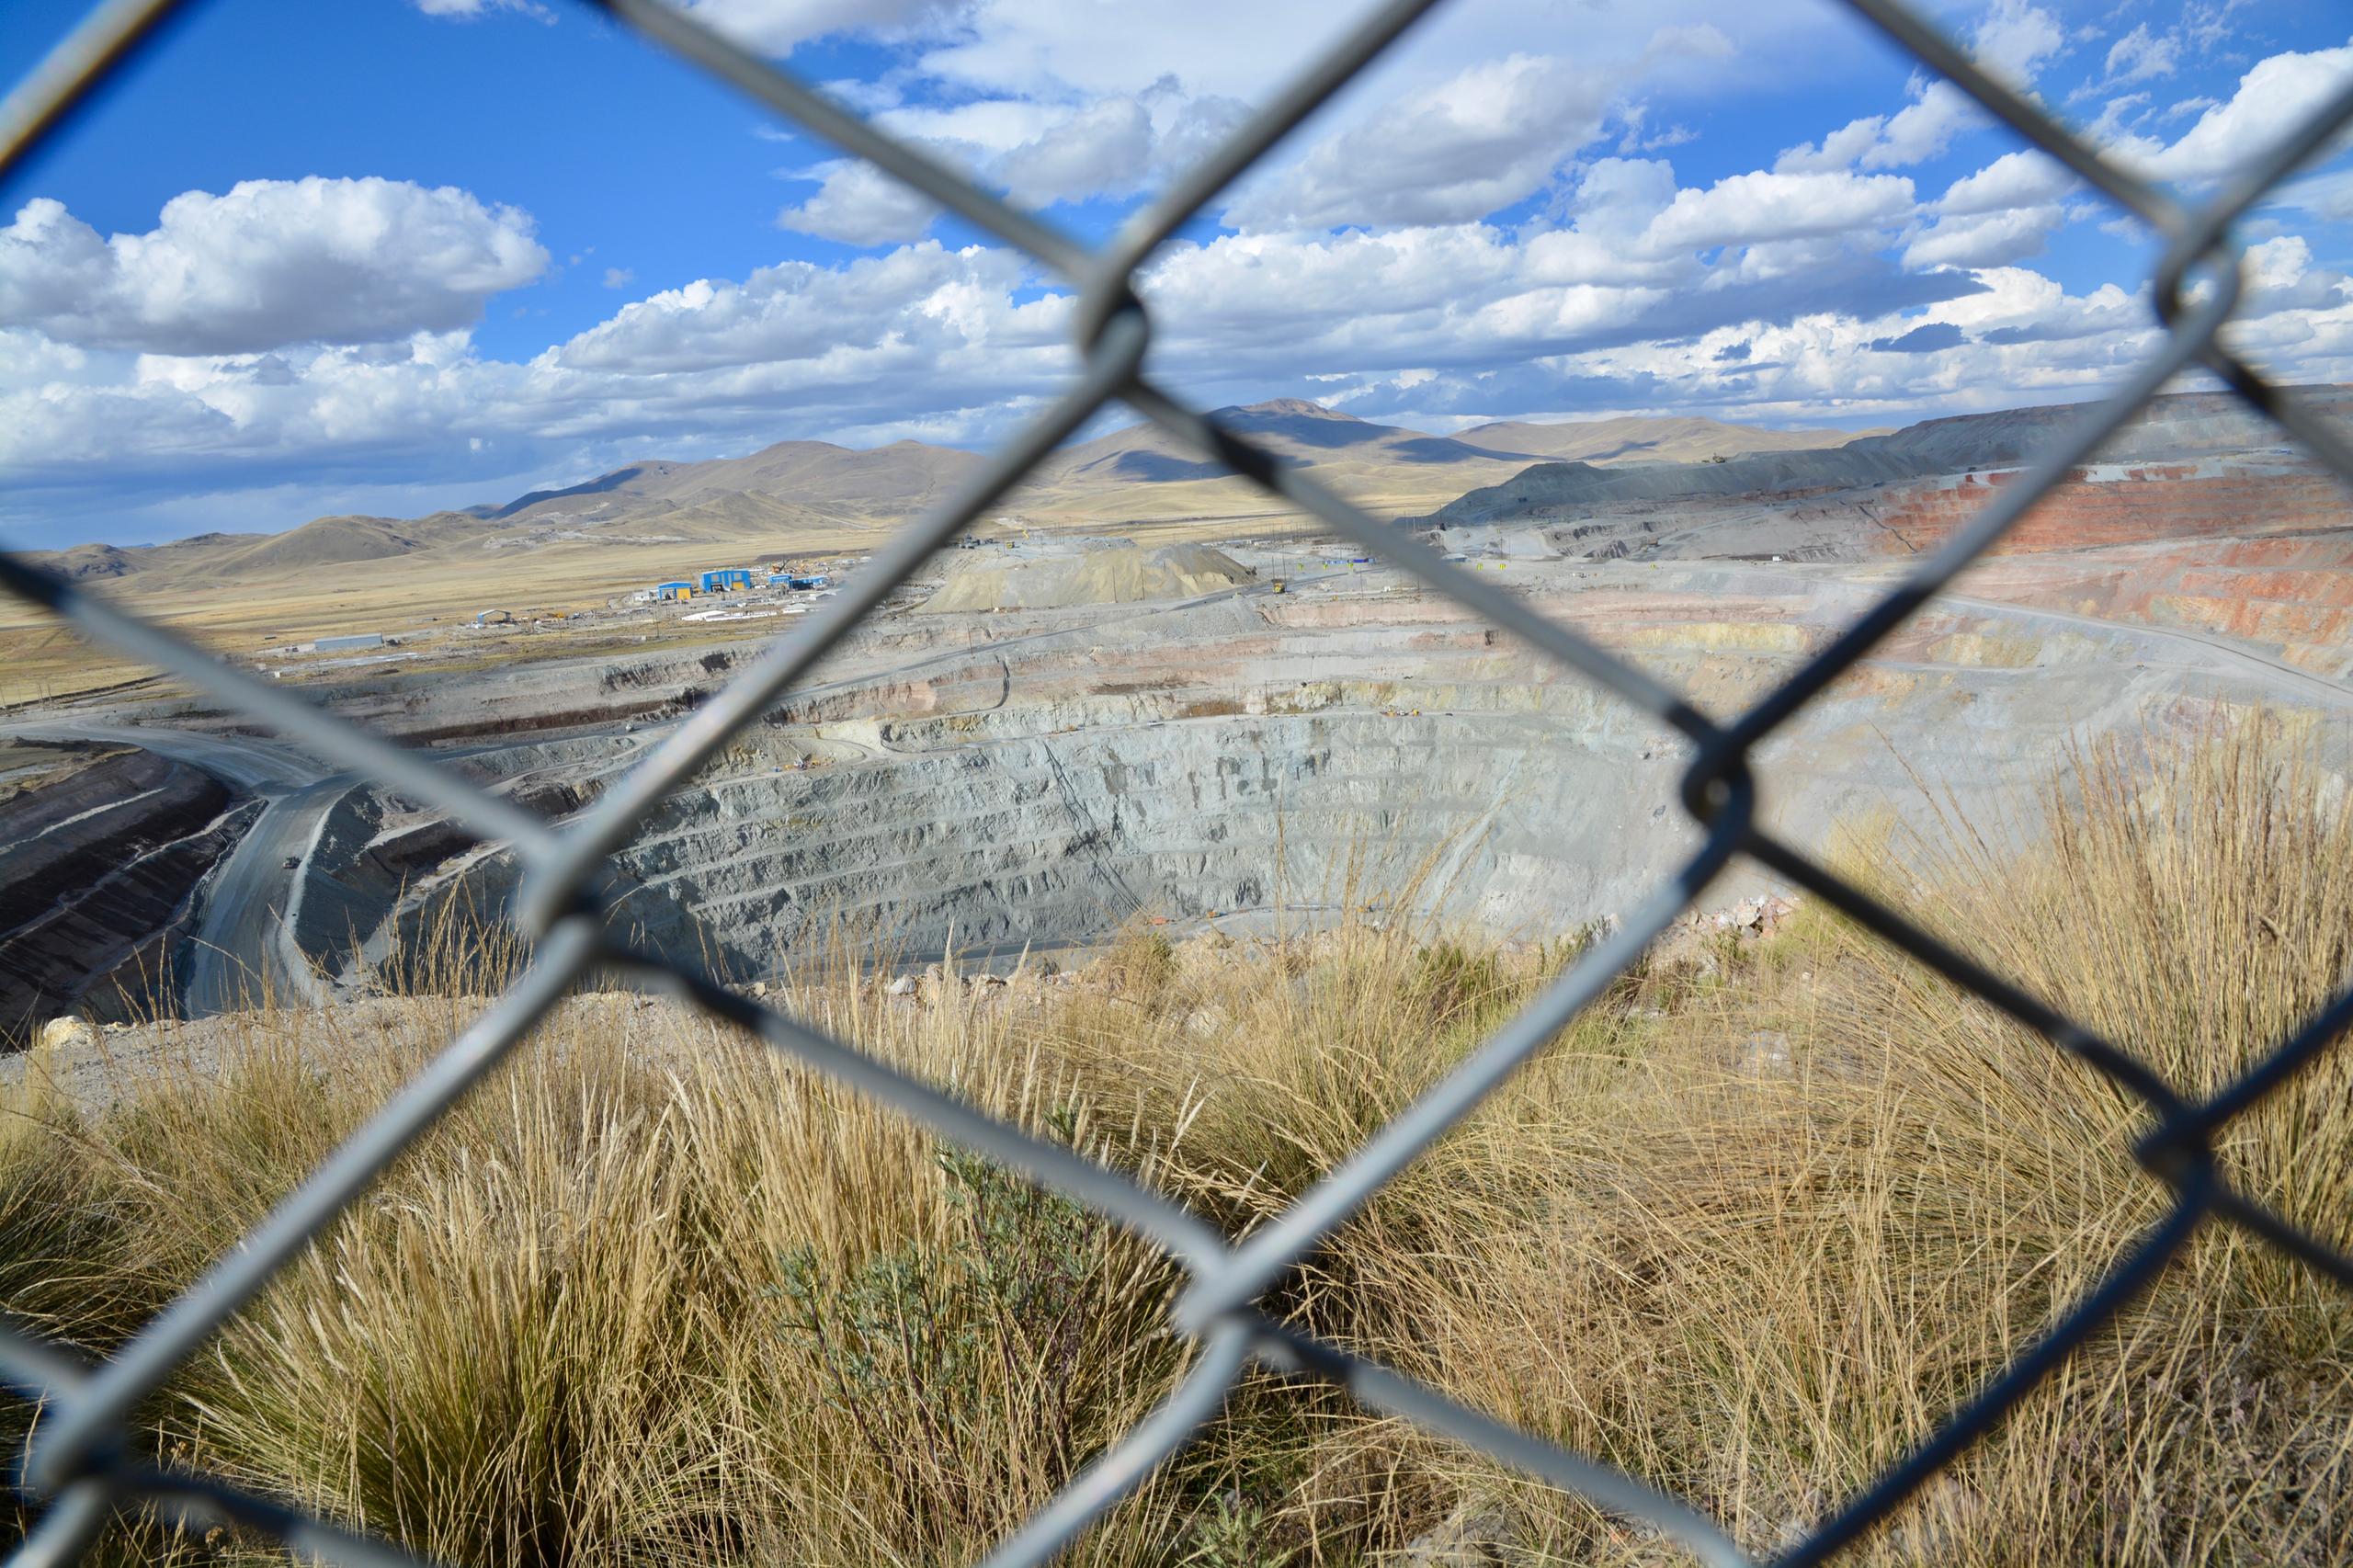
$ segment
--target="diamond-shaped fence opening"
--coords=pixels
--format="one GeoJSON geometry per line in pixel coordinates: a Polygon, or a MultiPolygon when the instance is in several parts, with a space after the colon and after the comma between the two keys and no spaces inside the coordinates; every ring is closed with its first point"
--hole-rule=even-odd
{"type": "MultiPolygon", "coordinates": [[[[346,724],[27,562],[0,552],[0,585],[81,631],[153,664],[406,799],[432,805],[512,849],[527,871],[513,918],[537,946],[532,967],[273,1211],[108,1360],[88,1368],[21,1334],[0,1331],[0,1379],[43,1408],[17,1485],[46,1507],[17,1555],[26,1564],[74,1561],[119,1506],[261,1529],[300,1553],[334,1561],[408,1562],[397,1549],[205,1477],[154,1469],[129,1456],[131,1414],[493,1065],[591,967],[619,967],[669,990],[779,1051],[892,1105],[950,1142],[982,1153],[1168,1248],[1190,1276],[1175,1314],[1198,1348],[1182,1386],[993,1553],[993,1565],[1043,1562],[1188,1440],[1253,1363],[1341,1385],[1367,1406],[1468,1444],[1499,1461],[1660,1531],[1711,1564],[1750,1561],[1719,1526],[1678,1497],[1465,1408],[1428,1387],[1260,1314],[1255,1303],[1394,1175],[1456,1124],[1622,973],[1734,856],[1750,856],[2105,1076],[2145,1108],[2149,1128],[2131,1153],[2172,1198],[2166,1211],[2087,1294],[1906,1456],[1820,1520],[1776,1561],[1813,1564],[1852,1544],[1989,1428],[2138,1291],[2210,1221],[2240,1227],[2352,1290],[2353,1261],[2234,1189],[2211,1148],[2215,1134],[2327,1050],[2353,1016],[2353,988],[2333,999],[2221,1091],[2202,1100],[1756,824],[1747,760],[1756,747],[1944,587],[2178,374],[2207,369],[2350,483],[2353,455],[2335,431],[2235,356],[2220,337],[2241,296],[2232,224],[2353,119],[2353,84],[2193,209],[2122,169],[1979,68],[1899,0],[1846,0],[1849,6],[2168,243],[2152,289],[2163,342],[2105,401],[2088,407],[2000,496],[1846,631],[1731,724],[1714,723],[1672,688],[1348,504],[1168,394],[1142,370],[1152,318],[1131,281],[1158,245],[1431,9],[1435,0],[1390,0],[1098,249],[981,188],[660,0],[602,0],[602,6],[654,40],[1018,248],[1078,288],[1079,380],[940,506],[904,528],[835,598],[682,722],[576,822],[558,829],[395,744],[346,724]],[[1179,1206],[1065,1148],[1029,1137],[783,1014],[731,993],[676,956],[632,951],[604,924],[599,875],[652,808],[772,704],[919,567],[1107,405],[1121,402],[1190,447],[1239,472],[1682,734],[1693,749],[1682,798],[1704,842],[1631,915],[1418,1100],[1240,1246],[1179,1206]]],[[[0,176],[41,144],[165,19],[180,0],[107,0],[0,107],[0,176]]]]}

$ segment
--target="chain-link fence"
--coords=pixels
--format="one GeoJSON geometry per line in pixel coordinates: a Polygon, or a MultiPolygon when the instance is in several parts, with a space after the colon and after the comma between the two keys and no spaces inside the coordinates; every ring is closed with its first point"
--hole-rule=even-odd
{"type": "MultiPolygon", "coordinates": [[[[527,870],[513,918],[537,948],[529,971],[278,1207],[109,1359],[92,1369],[17,1334],[0,1332],[0,1378],[42,1408],[17,1483],[47,1506],[15,1559],[38,1565],[75,1560],[118,1507],[146,1506],[195,1524],[233,1520],[324,1560],[406,1563],[394,1548],[198,1474],[165,1471],[136,1459],[126,1428],[131,1414],[482,1076],[591,967],[616,966],[1168,1248],[1189,1274],[1176,1323],[1199,1341],[1189,1372],[1171,1398],[1082,1472],[987,1560],[1008,1566],[1043,1562],[1188,1440],[1252,1363],[1339,1384],[1367,1406],[1483,1449],[1497,1460],[1659,1530],[1711,1564],[1750,1561],[1718,1525],[1681,1499],[1463,1407],[1425,1385],[1261,1315],[1256,1301],[1603,992],[1735,856],[1748,855],[2095,1069],[2145,1108],[2150,1125],[2131,1153],[2173,1203],[2098,1285],[1904,1459],[1819,1521],[1778,1562],[1824,1562],[1863,1536],[2004,1415],[2157,1274],[2209,1221],[2240,1227],[2353,1290],[2353,1261],[2236,1190],[2211,1147],[2215,1134],[2313,1061],[2353,1018],[2351,985],[2217,1095],[2191,1099],[2138,1059],[2006,980],[1757,824],[1750,753],[1930,599],[2180,373],[2208,369],[2351,483],[2353,448],[2222,344],[2243,281],[2231,225],[2353,119],[2353,85],[2194,208],[2117,166],[1972,62],[1898,0],[1846,0],[1859,14],[2168,243],[2152,287],[2163,343],[2107,400],[2089,407],[2001,495],[1854,624],[1732,724],[1714,723],[1669,687],[1338,497],[1167,394],[1143,369],[1153,320],[1131,282],[1159,245],[1432,8],[1437,0],[1390,0],[1097,249],[987,192],[660,0],[600,0],[631,27],[1019,249],[1076,286],[1081,378],[943,504],[905,528],[817,615],[682,722],[578,820],[557,828],[415,754],[236,671],[61,578],[0,552],[0,585],[90,637],[141,657],[394,792],[510,846],[527,870]],[[1679,733],[1693,749],[1681,793],[1705,840],[1643,904],[1442,1081],[1239,1246],[1187,1210],[1122,1176],[984,1115],[794,1019],[731,993],[676,958],[632,950],[605,920],[606,865],[659,801],[784,694],[897,587],[1097,414],[1119,402],[1679,733]]],[[[182,0],[108,0],[0,108],[0,177],[52,133],[182,0]]]]}

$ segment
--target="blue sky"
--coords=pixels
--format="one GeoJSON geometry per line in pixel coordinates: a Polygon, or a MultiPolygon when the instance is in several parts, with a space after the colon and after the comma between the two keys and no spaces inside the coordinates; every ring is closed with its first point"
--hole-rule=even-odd
{"type": "MultiPolygon", "coordinates": [[[[199,5],[0,198],[0,528],[23,545],[283,528],[335,510],[409,515],[578,480],[634,457],[731,455],[787,437],[985,444],[1070,375],[1063,285],[581,7],[493,0],[347,0],[327,11],[214,0],[199,5]]],[[[2149,344],[2147,240],[1828,0],[1468,0],[1442,8],[1160,256],[1146,276],[1161,373],[1207,404],[1305,395],[1372,417],[1443,430],[1483,419],[1693,412],[1773,425],[1861,425],[2093,394],[2149,344]]],[[[1359,6],[1153,0],[698,0],[698,11],[1081,234],[1098,238],[1351,21],[1359,6]]],[[[2353,71],[2353,22],[2334,0],[1975,0],[1935,10],[1949,32],[2112,151],[2195,194],[2353,71]]],[[[2353,161],[2339,152],[2245,227],[2257,287],[2241,342],[2285,377],[2353,380],[2353,161]]],[[[80,15],[81,2],[17,0],[0,40],[0,74],[17,76],[80,15]]]]}

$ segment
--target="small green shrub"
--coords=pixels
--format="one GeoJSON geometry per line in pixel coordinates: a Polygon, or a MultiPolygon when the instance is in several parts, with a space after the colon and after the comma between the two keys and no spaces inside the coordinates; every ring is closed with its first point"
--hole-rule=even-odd
{"type": "Polygon", "coordinates": [[[1100,961],[1102,974],[1115,993],[1147,1005],[1157,1001],[1176,975],[1176,949],[1167,937],[1158,930],[1142,925],[1131,925],[1122,930],[1100,961]]]}
{"type": "MultiPolygon", "coordinates": [[[[1006,1504],[997,1465],[973,1462],[976,1454],[1010,1449],[1044,1472],[1065,1476],[1087,1460],[1107,1414],[1099,1332],[1122,1314],[1122,1281],[1108,1226],[1093,1213],[978,1156],[946,1149],[937,1153],[951,1219],[946,1238],[909,1241],[840,1274],[828,1274],[811,1247],[797,1248],[781,1258],[784,1335],[816,1367],[828,1403],[844,1417],[870,1465],[892,1483],[881,1490],[909,1540],[985,1537],[1006,1504]]],[[[1062,1111],[1053,1123],[1066,1140],[1074,1134],[1074,1117],[1062,1111]]]]}
{"type": "Polygon", "coordinates": [[[1474,952],[1456,940],[1443,939],[1419,949],[1404,987],[1406,998],[1420,1007],[1434,1028],[1446,1028],[1461,1024],[1477,1025],[1509,995],[1509,989],[1496,953],[1491,949],[1474,952]]]}
{"type": "Polygon", "coordinates": [[[1186,1568],[1285,1568],[1299,1555],[1295,1550],[1277,1543],[1270,1512],[1262,1503],[1230,1489],[1214,1494],[1193,1522],[1189,1549],[1183,1560],[1186,1568]]]}

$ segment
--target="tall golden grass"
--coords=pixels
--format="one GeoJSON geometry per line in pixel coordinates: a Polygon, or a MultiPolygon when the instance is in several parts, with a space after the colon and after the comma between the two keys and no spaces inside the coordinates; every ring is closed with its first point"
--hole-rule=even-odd
{"type": "MultiPolygon", "coordinates": [[[[978,1555],[1181,1377],[1189,1350],[1162,1328],[1177,1274],[1146,1247],[699,1019],[636,996],[576,997],[145,1410],[139,1440],[167,1462],[202,1465],[454,1562],[935,1563],[978,1555]]],[[[1869,937],[1811,908],[1769,938],[1659,958],[1622,982],[1472,1121],[1415,1165],[1273,1298],[1269,1306],[1496,1415],[1690,1495],[1754,1551],[1768,1553],[1896,1458],[2090,1286],[2158,1210],[2163,1192],[2129,1160],[2137,1111],[2093,1075],[1869,937]]],[[[835,955],[794,987],[790,1004],[866,1050],[1180,1197],[1236,1233],[1262,1221],[1382,1123],[1574,953],[1362,918],[1273,944],[1168,943],[1142,926],[1065,983],[1028,971],[1003,988],[936,983],[904,1000],[835,955]]],[[[1844,859],[1946,934],[2196,1088],[2218,1085],[2345,979],[2353,944],[2353,835],[2336,785],[2296,749],[2251,728],[2177,745],[2086,753],[2051,784],[2036,830],[1858,837],[1844,859]]],[[[2148,1294],[1854,1556],[1870,1562],[2324,1564],[2353,1558],[2353,1301],[2237,1234],[2210,1228],[2148,1294]]],[[[314,1014],[265,1011],[177,1032],[177,1066],[142,1069],[92,1108],[34,1066],[0,1131],[0,1303],[49,1334],[102,1355],[251,1223],[469,1012],[467,967],[417,963],[435,993],[314,1014]]],[[[1076,1561],[1232,1567],[1374,1562],[1451,1518],[1508,1562],[1676,1562],[1663,1542],[1323,1391],[1256,1379],[1201,1440],[1086,1539],[1076,1561]]],[[[2227,1134],[2233,1179],[2340,1247],[2353,1242],[2353,1052],[2339,1049],[2227,1134]]],[[[188,1540],[131,1520],[113,1551],[207,1559],[263,1550],[237,1537],[188,1540]]]]}

